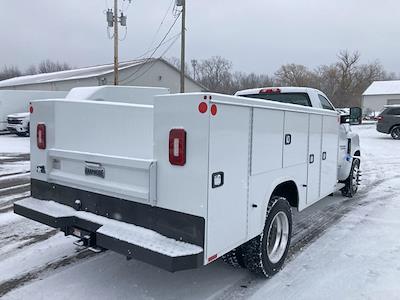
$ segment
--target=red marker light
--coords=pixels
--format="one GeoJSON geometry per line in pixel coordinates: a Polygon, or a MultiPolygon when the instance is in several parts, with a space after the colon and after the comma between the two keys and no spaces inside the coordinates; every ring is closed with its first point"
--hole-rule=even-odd
{"type": "Polygon", "coordinates": [[[42,150],[46,149],[46,125],[41,123],[37,125],[37,147],[42,150]]]}
{"type": "Polygon", "coordinates": [[[186,161],[186,131],[183,129],[172,129],[170,130],[169,139],[169,160],[172,165],[183,166],[185,165],[186,161]]]}
{"type": "Polygon", "coordinates": [[[206,112],[208,108],[207,103],[203,102],[201,102],[198,107],[198,109],[200,113],[204,113],[206,112]]]}
{"type": "Polygon", "coordinates": [[[29,110],[32,115],[33,112],[33,107],[34,106],[30,105],[29,110]]]}
{"type": "Polygon", "coordinates": [[[211,113],[214,117],[217,113],[217,107],[214,103],[211,107],[211,113]]]}
{"type": "Polygon", "coordinates": [[[209,263],[217,259],[218,255],[216,254],[208,258],[208,261],[209,263]]]}
{"type": "Polygon", "coordinates": [[[281,92],[282,91],[278,88],[270,88],[266,89],[261,89],[259,93],[260,94],[280,94],[281,92]]]}

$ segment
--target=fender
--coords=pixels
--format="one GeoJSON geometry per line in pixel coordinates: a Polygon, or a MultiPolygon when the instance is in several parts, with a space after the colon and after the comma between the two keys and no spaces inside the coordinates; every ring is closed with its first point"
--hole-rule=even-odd
{"type": "MultiPolygon", "coordinates": [[[[296,207],[298,210],[301,203],[301,202],[305,200],[301,199],[300,200],[300,196],[298,192],[302,187],[299,186],[294,177],[290,176],[286,176],[282,177],[279,177],[272,181],[268,189],[265,194],[265,198],[264,205],[262,209],[262,213],[261,215],[264,221],[266,219],[267,215],[267,210],[269,202],[274,192],[278,186],[284,183],[289,182],[293,182],[295,185],[297,189],[297,193],[298,201],[297,206],[290,205],[293,207],[296,207]]],[[[260,232],[264,229],[262,228],[260,232]]]]}
{"type": "Polygon", "coordinates": [[[351,168],[352,166],[352,162],[354,157],[360,158],[360,143],[358,134],[352,132],[350,127],[348,126],[344,126],[346,127],[343,127],[345,131],[345,138],[349,141],[350,139],[350,143],[347,143],[347,149],[347,153],[343,153],[343,157],[341,157],[342,152],[339,156],[339,163],[341,167],[339,169],[338,175],[338,179],[339,181],[343,181],[347,179],[350,173],[351,168]],[[348,149],[349,145],[351,149],[348,149]]]}

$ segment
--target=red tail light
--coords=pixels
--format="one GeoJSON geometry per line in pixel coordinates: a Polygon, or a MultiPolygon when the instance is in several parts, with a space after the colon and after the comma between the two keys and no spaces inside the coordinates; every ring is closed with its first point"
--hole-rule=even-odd
{"type": "Polygon", "coordinates": [[[170,133],[169,134],[169,160],[172,165],[184,166],[186,162],[186,131],[183,129],[171,129],[170,133]]]}
{"type": "Polygon", "coordinates": [[[278,88],[270,88],[266,89],[261,89],[259,93],[260,94],[280,94],[281,92],[282,91],[278,88]]]}
{"type": "Polygon", "coordinates": [[[46,128],[45,124],[38,124],[37,127],[37,147],[40,149],[46,149],[46,128]]]}

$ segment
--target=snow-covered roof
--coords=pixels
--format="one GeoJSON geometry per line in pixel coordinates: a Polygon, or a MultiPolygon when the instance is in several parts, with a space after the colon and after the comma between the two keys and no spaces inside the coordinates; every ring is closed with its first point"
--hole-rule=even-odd
{"type": "MultiPolygon", "coordinates": [[[[43,83],[86,78],[94,77],[112,73],[114,68],[113,64],[104,64],[106,65],[101,65],[70,70],[48,73],[22,76],[0,81],[0,87],[5,87],[22,85],[43,83]]],[[[132,67],[151,62],[155,59],[141,59],[132,61],[122,62],[119,65],[119,70],[121,70],[132,67]]]]}
{"type": "Polygon", "coordinates": [[[393,80],[391,81],[374,81],[366,90],[363,94],[363,96],[372,95],[387,95],[400,94],[400,80],[393,80]]]}

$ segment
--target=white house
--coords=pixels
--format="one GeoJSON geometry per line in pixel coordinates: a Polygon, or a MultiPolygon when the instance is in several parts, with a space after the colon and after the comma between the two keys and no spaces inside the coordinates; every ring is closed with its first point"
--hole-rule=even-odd
{"type": "Polygon", "coordinates": [[[362,95],[362,106],[364,113],[368,113],[380,111],[386,105],[396,104],[400,104],[400,80],[395,80],[391,81],[376,81],[371,84],[362,95]]]}
{"type": "MultiPolygon", "coordinates": [[[[6,80],[0,81],[0,90],[27,90],[60,91],[68,91],[75,87],[112,85],[114,76],[113,68],[113,64],[102,65],[57,72],[42,74],[22,76],[6,80]]],[[[119,84],[123,86],[141,86],[164,87],[169,88],[172,94],[180,91],[180,73],[178,69],[163,59],[141,59],[127,62],[121,62],[119,66],[119,84]]],[[[200,92],[208,90],[203,86],[189,77],[186,77],[185,84],[185,92],[200,92]]]]}

